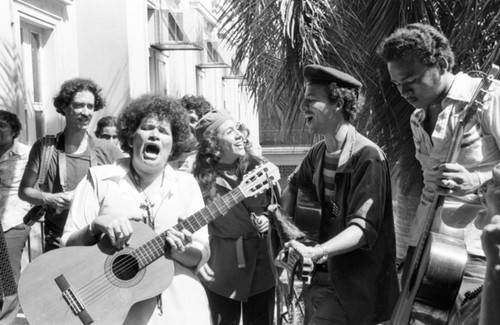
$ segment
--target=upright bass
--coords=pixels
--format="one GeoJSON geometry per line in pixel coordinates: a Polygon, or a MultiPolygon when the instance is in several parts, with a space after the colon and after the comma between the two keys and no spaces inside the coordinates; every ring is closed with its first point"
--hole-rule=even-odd
{"type": "MultiPolygon", "coordinates": [[[[413,311],[428,315],[433,324],[446,324],[461,283],[467,259],[467,254],[463,240],[454,235],[450,229],[438,232],[433,226],[436,213],[444,201],[444,196],[435,194],[425,219],[424,228],[417,244],[401,294],[388,324],[395,325],[409,324],[413,311]]],[[[464,132],[475,122],[474,118],[485,102],[485,98],[491,85],[499,72],[499,66],[492,65],[489,71],[484,75],[471,99],[458,116],[458,122],[451,139],[451,144],[448,150],[444,163],[456,163],[464,132]]]]}

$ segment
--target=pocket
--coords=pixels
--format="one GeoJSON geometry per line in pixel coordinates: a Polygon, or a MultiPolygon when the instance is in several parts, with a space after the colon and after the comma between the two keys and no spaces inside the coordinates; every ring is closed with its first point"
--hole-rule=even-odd
{"type": "Polygon", "coordinates": [[[457,161],[459,163],[465,167],[469,167],[475,165],[483,160],[484,156],[482,142],[482,138],[480,132],[479,125],[476,125],[466,132],[463,136],[457,161]]]}

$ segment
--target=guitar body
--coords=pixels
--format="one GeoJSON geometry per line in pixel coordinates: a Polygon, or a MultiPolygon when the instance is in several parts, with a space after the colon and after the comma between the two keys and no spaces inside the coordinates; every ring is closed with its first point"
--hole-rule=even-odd
{"type": "Polygon", "coordinates": [[[317,243],[319,240],[319,230],[321,226],[321,216],[322,212],[321,205],[317,197],[316,191],[314,187],[298,187],[295,210],[294,221],[297,227],[305,233],[310,241],[317,243]]]}
{"type": "Polygon", "coordinates": [[[149,300],[143,303],[152,311],[156,305],[156,296],[163,292],[171,283],[174,273],[174,261],[164,258],[160,258],[143,268],[139,267],[132,256],[127,253],[158,235],[144,223],[132,222],[134,232],[131,238],[131,245],[117,252],[111,245],[106,236],[95,246],[80,246],[66,247],[50,251],[38,257],[25,268],[21,275],[18,288],[19,296],[23,311],[30,325],[62,324],[67,325],[76,324],[122,324],[125,320],[130,309],[135,303],[149,300]],[[61,276],[64,278],[74,294],[84,308],[84,312],[75,315],[64,298],[60,286],[64,285],[61,276]]]}
{"type": "Polygon", "coordinates": [[[448,319],[449,313],[452,308],[462,281],[463,274],[467,260],[467,252],[463,240],[437,233],[431,232],[423,252],[421,260],[421,264],[417,272],[413,273],[413,277],[406,280],[407,287],[404,287],[393,313],[390,324],[409,324],[411,319],[416,319],[428,324],[446,324],[448,319]]]}

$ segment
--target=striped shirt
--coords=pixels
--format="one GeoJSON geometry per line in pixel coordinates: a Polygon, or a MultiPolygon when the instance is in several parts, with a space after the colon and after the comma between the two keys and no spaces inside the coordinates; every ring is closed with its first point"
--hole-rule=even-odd
{"type": "MultiPolygon", "coordinates": [[[[335,180],[335,176],[338,166],[341,150],[338,150],[333,153],[329,153],[325,151],[324,163],[323,167],[324,189],[324,195],[325,201],[330,205],[330,209],[336,206],[334,203],[333,198],[335,197],[336,187],[335,180]]],[[[337,209],[335,209],[333,214],[337,215],[338,213],[337,209]]]]}

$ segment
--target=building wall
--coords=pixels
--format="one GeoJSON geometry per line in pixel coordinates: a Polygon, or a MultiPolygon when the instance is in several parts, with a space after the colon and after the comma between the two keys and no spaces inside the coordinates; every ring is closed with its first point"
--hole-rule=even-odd
{"type": "Polygon", "coordinates": [[[148,49],[147,10],[146,1],[128,0],[87,0],[75,2],[75,7],[77,14],[77,33],[79,58],[78,65],[81,77],[87,77],[92,79],[102,87],[104,96],[107,102],[105,109],[96,113],[91,126],[92,130],[101,116],[113,115],[117,116],[131,98],[136,97],[149,91],[148,49]]]}
{"type": "MultiPolygon", "coordinates": [[[[31,144],[39,137],[45,134],[54,134],[64,129],[64,119],[55,110],[51,101],[64,80],[76,77],[91,78],[101,86],[107,102],[105,109],[96,113],[91,125],[92,130],[100,117],[108,115],[117,116],[130,99],[149,91],[160,92],[173,97],[180,97],[187,94],[204,96],[217,108],[229,110],[236,119],[245,123],[251,130],[250,138],[260,151],[260,137],[258,115],[253,99],[248,95],[242,72],[234,71],[230,66],[232,52],[229,46],[218,39],[217,21],[212,7],[215,2],[208,0],[87,0],[83,1],[65,0],[0,0],[0,108],[16,112],[26,126],[20,138],[24,142],[31,144]],[[188,41],[199,45],[199,49],[162,51],[149,46],[157,41],[158,34],[152,21],[152,12],[159,9],[183,13],[179,23],[188,41]],[[40,33],[39,82],[39,101],[34,100],[33,74],[31,70],[30,47],[21,38],[21,31],[27,26],[40,33]],[[214,63],[207,53],[206,42],[223,43],[217,50],[218,61],[214,63]]],[[[293,150],[286,154],[277,147],[265,148],[264,155],[278,165],[291,166],[299,163],[303,155],[293,150]]],[[[169,31],[163,30],[164,37],[169,31]]]]}
{"type": "Polygon", "coordinates": [[[21,141],[32,143],[43,133],[51,133],[61,128],[63,121],[52,106],[52,98],[61,82],[78,73],[77,62],[78,58],[75,35],[76,30],[72,0],[35,0],[27,1],[7,0],[0,3],[0,39],[1,43],[0,56],[0,85],[0,109],[7,109],[17,114],[24,123],[25,127],[20,137],[21,141]],[[38,93],[38,99],[34,99],[34,89],[32,51],[30,47],[31,37],[34,32],[39,38],[39,48],[37,61],[38,93]]]}

